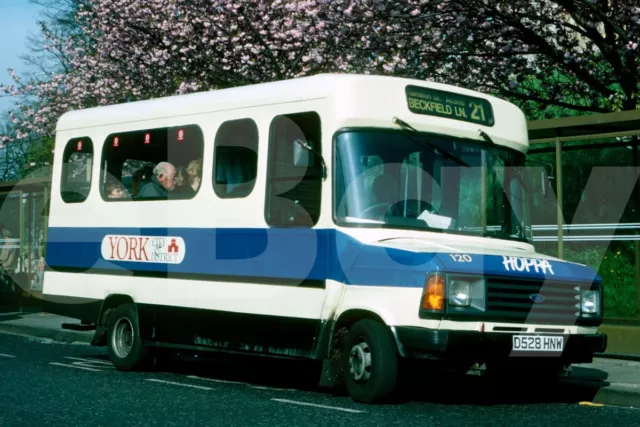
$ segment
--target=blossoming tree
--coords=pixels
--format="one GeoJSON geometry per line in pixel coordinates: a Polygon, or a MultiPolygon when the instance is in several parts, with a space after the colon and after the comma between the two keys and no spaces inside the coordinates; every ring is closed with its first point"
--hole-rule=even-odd
{"type": "Polygon", "coordinates": [[[602,112],[636,107],[638,88],[637,46],[640,10],[633,1],[607,0],[389,0],[157,0],[142,2],[135,0],[58,0],[73,5],[68,23],[74,31],[45,33],[45,46],[60,62],[56,70],[40,78],[22,79],[14,75],[15,84],[0,88],[0,92],[28,99],[10,116],[17,132],[0,136],[0,144],[31,135],[52,135],[57,118],[67,110],[155,97],[285,79],[322,72],[375,73],[435,80],[488,91],[518,102],[533,115],[549,106],[576,112],[602,112]]]}

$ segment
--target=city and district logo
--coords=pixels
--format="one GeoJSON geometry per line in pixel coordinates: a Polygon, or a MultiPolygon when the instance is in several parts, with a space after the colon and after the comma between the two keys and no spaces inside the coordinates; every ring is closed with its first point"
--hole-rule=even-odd
{"type": "Polygon", "coordinates": [[[119,235],[108,235],[103,238],[101,248],[102,257],[107,260],[129,262],[161,263],[172,264],[180,264],[184,259],[186,248],[184,240],[180,237],[166,236],[141,236],[119,235]]]}

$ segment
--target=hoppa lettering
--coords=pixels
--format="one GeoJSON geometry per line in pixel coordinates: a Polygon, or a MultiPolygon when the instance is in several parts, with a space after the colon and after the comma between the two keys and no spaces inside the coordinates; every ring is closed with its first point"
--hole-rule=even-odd
{"type": "Polygon", "coordinates": [[[101,251],[102,257],[107,260],[127,262],[141,262],[154,263],[177,264],[181,263],[185,257],[186,247],[184,240],[180,237],[168,236],[141,236],[119,235],[107,235],[102,239],[101,251]]]}
{"type": "Polygon", "coordinates": [[[503,265],[506,271],[530,272],[533,270],[537,273],[541,272],[545,274],[550,273],[548,274],[554,275],[553,269],[550,263],[546,260],[524,258],[509,256],[503,256],[503,265]]]}

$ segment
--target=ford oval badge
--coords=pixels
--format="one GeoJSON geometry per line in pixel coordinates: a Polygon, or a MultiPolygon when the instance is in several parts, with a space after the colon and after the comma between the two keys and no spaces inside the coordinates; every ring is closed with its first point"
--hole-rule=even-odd
{"type": "Polygon", "coordinates": [[[531,294],[529,298],[535,303],[540,303],[544,301],[545,299],[545,297],[539,294],[531,294]]]}

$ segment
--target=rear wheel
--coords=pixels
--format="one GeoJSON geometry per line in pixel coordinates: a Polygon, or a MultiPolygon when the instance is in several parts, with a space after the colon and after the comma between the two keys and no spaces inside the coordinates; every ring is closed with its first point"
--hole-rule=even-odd
{"type": "Polygon", "coordinates": [[[396,345],[389,332],[385,326],[373,320],[363,319],[354,324],[349,331],[346,338],[343,361],[343,370],[344,382],[348,392],[353,400],[366,403],[374,403],[389,397],[395,389],[398,376],[398,358],[396,345]]]}
{"type": "Polygon", "coordinates": [[[149,362],[149,351],[145,346],[140,335],[138,319],[136,307],[133,303],[127,303],[117,307],[110,316],[107,344],[109,357],[116,369],[126,371],[139,370],[147,367],[149,362]]]}

